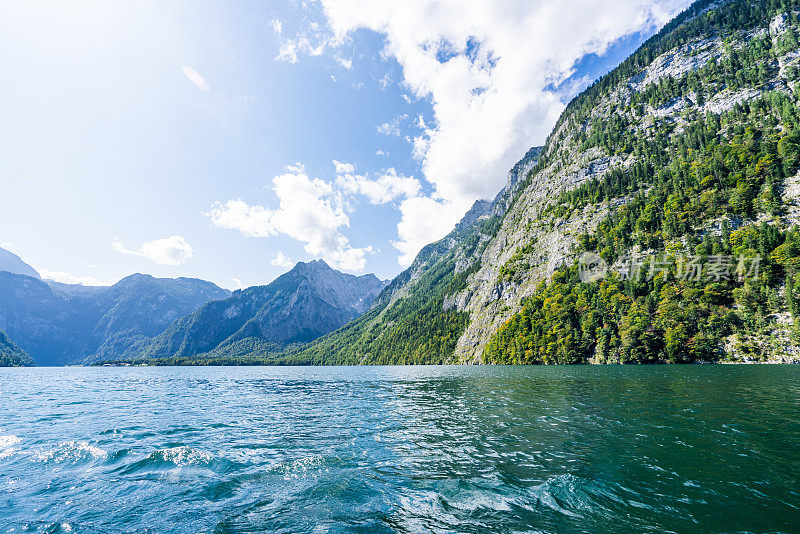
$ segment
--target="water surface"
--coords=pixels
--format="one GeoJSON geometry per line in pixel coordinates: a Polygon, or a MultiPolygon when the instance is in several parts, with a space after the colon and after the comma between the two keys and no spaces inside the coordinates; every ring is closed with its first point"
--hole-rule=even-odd
{"type": "Polygon", "coordinates": [[[800,528],[800,366],[686,366],[608,367],[127,368],[45,368],[0,370],[0,532],[558,532],[797,532],[800,528]]]}

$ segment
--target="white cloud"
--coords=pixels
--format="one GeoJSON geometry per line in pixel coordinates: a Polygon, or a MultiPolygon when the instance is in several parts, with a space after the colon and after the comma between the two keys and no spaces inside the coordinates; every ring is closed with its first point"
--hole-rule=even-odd
{"type": "Polygon", "coordinates": [[[337,175],[342,174],[351,174],[355,172],[355,165],[348,163],[343,163],[336,160],[333,160],[334,167],[337,175]]]}
{"type": "Polygon", "coordinates": [[[379,156],[384,156],[388,157],[389,154],[385,151],[383,149],[379,149],[376,151],[376,155],[379,156]]]}
{"type": "Polygon", "coordinates": [[[341,66],[347,70],[351,70],[352,68],[352,60],[350,59],[346,59],[340,56],[336,56],[335,61],[341,66]]]}
{"type": "Polygon", "coordinates": [[[289,268],[293,266],[294,262],[287,256],[281,251],[278,251],[276,255],[271,262],[271,265],[274,266],[284,268],[289,268]]]}
{"type": "Polygon", "coordinates": [[[315,257],[321,257],[336,268],[354,272],[362,272],[366,263],[366,256],[374,252],[371,246],[356,248],[351,246],[348,239],[340,232],[341,228],[349,226],[349,221],[341,195],[330,184],[318,179],[310,179],[301,165],[287,167],[287,173],[277,176],[273,180],[273,189],[279,201],[279,207],[275,209],[259,206],[252,206],[241,200],[230,200],[224,203],[215,202],[207,214],[215,226],[237,230],[250,237],[267,237],[282,234],[302,242],[307,253],[315,257]]]}
{"type": "Polygon", "coordinates": [[[182,68],[182,70],[187,79],[195,85],[202,90],[206,92],[210,91],[210,86],[202,76],[193,68],[189,66],[185,65],[182,68]]]}
{"type": "Polygon", "coordinates": [[[278,19],[272,19],[271,23],[274,33],[278,34],[279,36],[282,32],[283,26],[282,22],[278,19]]]}
{"type": "Polygon", "coordinates": [[[172,236],[168,237],[143,243],[138,250],[131,250],[125,247],[118,238],[112,243],[112,248],[119,253],[144,257],[160,265],[176,266],[181,265],[194,256],[192,248],[186,240],[180,236],[172,236]]]}
{"type": "Polygon", "coordinates": [[[377,128],[378,133],[384,135],[391,136],[395,136],[399,137],[401,134],[400,127],[401,123],[409,116],[406,114],[404,114],[394,118],[392,121],[381,124],[377,128]]]}
{"type": "Polygon", "coordinates": [[[42,278],[44,279],[66,284],[75,284],[87,286],[107,286],[112,284],[93,277],[76,276],[62,271],[55,271],[44,269],[37,269],[42,278]]]}
{"type": "MultiPolygon", "coordinates": [[[[533,145],[542,143],[565,106],[559,95],[550,88],[572,78],[577,61],[588,54],[603,54],[611,44],[630,34],[657,29],[689,4],[691,0],[637,0],[601,2],[594,0],[514,0],[506,2],[487,2],[483,0],[377,0],[366,3],[359,0],[320,0],[330,33],[313,41],[320,47],[338,51],[352,33],[363,28],[385,35],[385,56],[393,57],[401,65],[404,84],[413,98],[430,100],[434,116],[418,124],[424,131],[413,140],[413,153],[421,162],[425,179],[431,183],[435,192],[429,200],[409,200],[398,231],[405,256],[411,254],[414,230],[420,223],[404,217],[424,215],[409,207],[426,201],[429,208],[438,205],[446,208],[424,214],[425,225],[440,235],[454,225],[462,214],[456,208],[467,207],[478,198],[492,198],[502,187],[507,171],[533,145]]],[[[385,123],[379,127],[379,132],[399,136],[399,124],[385,123]]]]}
{"type": "Polygon", "coordinates": [[[452,228],[455,223],[461,219],[471,205],[467,204],[437,200],[427,197],[418,196],[406,199],[400,204],[401,220],[398,224],[398,240],[392,243],[395,248],[401,252],[397,262],[404,267],[410,265],[419,251],[427,244],[437,241],[446,235],[452,228]],[[452,226],[442,226],[442,220],[450,220],[455,221],[452,226]]]}
{"type": "Polygon", "coordinates": [[[245,288],[243,287],[245,287],[243,283],[240,279],[236,278],[231,278],[231,282],[233,282],[233,287],[240,290],[245,288]]]}
{"type": "Polygon", "coordinates": [[[288,40],[281,43],[279,48],[279,52],[276,59],[290,63],[295,64],[298,60],[298,51],[297,46],[293,40],[288,40]]]}
{"type": "Polygon", "coordinates": [[[355,175],[355,167],[351,164],[346,164],[333,160],[337,172],[336,184],[343,192],[363,195],[373,204],[377,205],[384,204],[400,198],[417,196],[422,188],[419,181],[412,177],[406,177],[398,174],[394,168],[386,169],[376,180],[371,180],[365,175],[355,175]]]}
{"type": "MultiPolygon", "coordinates": [[[[288,38],[281,40],[279,47],[279,52],[275,59],[291,63],[297,63],[299,54],[305,54],[311,56],[321,56],[328,48],[338,46],[347,39],[346,36],[339,37],[331,34],[327,29],[323,29],[317,22],[311,22],[305,30],[293,38],[288,38]]],[[[275,30],[274,22],[273,24],[273,30],[275,30]]],[[[275,32],[280,35],[282,32],[275,32]]]]}
{"type": "Polygon", "coordinates": [[[271,222],[273,211],[261,206],[251,206],[240,200],[229,200],[224,205],[218,202],[214,204],[209,212],[204,215],[211,218],[214,225],[221,228],[237,230],[249,237],[270,237],[276,233],[271,222]]]}

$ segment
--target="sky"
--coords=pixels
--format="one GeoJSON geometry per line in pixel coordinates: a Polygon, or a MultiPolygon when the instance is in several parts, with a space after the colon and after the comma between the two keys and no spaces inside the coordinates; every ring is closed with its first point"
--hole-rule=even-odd
{"type": "Polygon", "coordinates": [[[404,0],[169,1],[123,0],[24,1],[8,0],[0,5],[0,246],[18,254],[45,277],[68,283],[109,284],[137,271],[161,277],[195,276],[231,289],[267,283],[297,262],[321,258],[340,271],[391,278],[408,266],[421,247],[444,236],[477,199],[492,199],[503,186],[509,169],[532,146],[541,145],[568,101],[595,79],[610,70],[690,3],[686,0],[404,0]]]}

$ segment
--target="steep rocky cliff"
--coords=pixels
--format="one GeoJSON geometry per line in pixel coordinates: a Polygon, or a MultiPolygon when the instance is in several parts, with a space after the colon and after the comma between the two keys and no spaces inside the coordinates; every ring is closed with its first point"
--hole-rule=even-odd
{"type": "Polygon", "coordinates": [[[793,227],[798,221],[800,138],[798,126],[798,3],[793,1],[701,1],[675,19],[617,68],[569,103],[543,148],[532,149],[512,170],[506,187],[491,204],[479,201],[449,236],[423,249],[410,268],[391,283],[367,314],[336,332],[273,361],[312,363],[544,363],[680,361],[785,358],[797,354],[795,318],[800,311],[800,284],[797,275],[800,237],[793,227]],[[583,251],[597,254],[610,265],[628,255],[668,257],[673,265],[658,277],[627,280],[614,274],[598,284],[579,284],[576,260],[583,251]],[[762,276],[747,281],[731,275],[721,280],[679,280],[681,257],[696,257],[704,263],[719,258],[761,258],[762,276]]]}
{"type": "MultiPolygon", "coordinates": [[[[469,279],[468,288],[451,296],[447,303],[470,314],[470,323],[456,346],[455,356],[459,361],[478,362],[499,327],[513,317],[513,324],[501,335],[493,354],[500,361],[535,362],[566,363],[542,343],[545,333],[536,334],[537,323],[552,326],[564,321],[550,317],[529,318],[534,301],[545,307],[549,301],[534,298],[525,310],[524,300],[545,293],[539,282],[550,279],[560,266],[571,266],[583,250],[599,253],[610,263],[626,254],[642,254],[644,261],[668,255],[673,263],[695,255],[704,265],[718,257],[735,259],[743,253],[760,256],[764,272],[760,282],[682,284],[646,287],[646,281],[626,289],[632,301],[617,320],[585,322],[593,307],[587,303],[558,307],[558,312],[576,313],[570,329],[576,333],[574,352],[583,352],[598,361],[681,361],[728,359],[791,359],[798,354],[792,309],[795,264],[776,256],[776,251],[796,251],[797,171],[793,146],[797,129],[798,19],[791,2],[724,2],[698,2],[607,77],[572,102],[550,136],[537,166],[506,215],[497,235],[481,256],[481,268],[469,279]],[[700,307],[700,317],[688,318],[667,311],[673,302],[700,307]],[[613,329],[611,347],[602,347],[601,337],[585,329],[613,329]],[[647,323],[639,339],[632,341],[634,314],[647,323]],[[716,301],[701,293],[687,301],[690,291],[720,291],[716,301]],[[673,334],[690,348],[679,351],[673,334]],[[612,226],[631,224],[615,236],[612,226]],[[639,301],[651,311],[635,310],[639,301]],[[604,249],[600,244],[617,239],[604,249]],[[673,300],[671,290],[682,296],[673,300]]],[[[563,291],[547,294],[555,299],[565,295],[563,291]]],[[[675,266],[663,278],[677,276],[675,266]]]]}

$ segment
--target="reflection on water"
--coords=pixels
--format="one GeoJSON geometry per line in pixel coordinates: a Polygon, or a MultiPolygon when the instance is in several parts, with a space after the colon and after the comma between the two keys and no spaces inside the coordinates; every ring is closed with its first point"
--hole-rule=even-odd
{"type": "Polygon", "coordinates": [[[93,368],[0,370],[4,401],[0,407],[0,523],[10,529],[52,532],[454,532],[531,532],[796,531],[800,517],[800,366],[656,366],[540,368],[506,367],[258,368],[93,368]]]}

